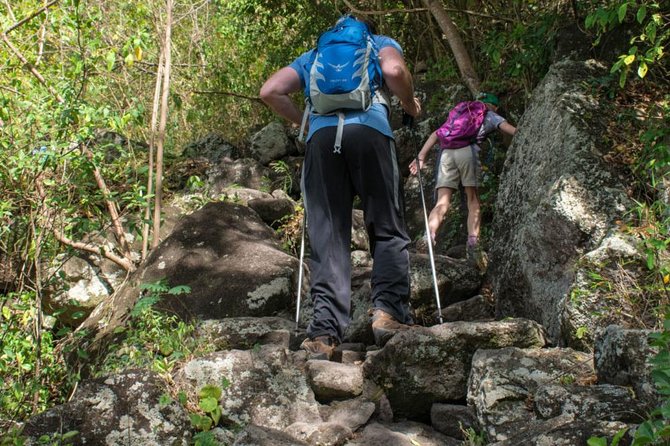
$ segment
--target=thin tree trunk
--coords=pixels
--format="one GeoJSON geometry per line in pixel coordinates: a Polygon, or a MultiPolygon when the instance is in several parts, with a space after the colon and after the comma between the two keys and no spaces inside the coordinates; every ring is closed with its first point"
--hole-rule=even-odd
{"type": "Polygon", "coordinates": [[[167,18],[166,22],[163,51],[164,53],[164,76],[162,88],[162,94],[160,120],[157,143],[156,164],[156,185],[153,227],[152,248],[157,247],[160,239],[160,220],[162,208],[162,193],[163,159],[165,136],[167,121],[170,81],[171,59],[171,36],[172,18],[173,0],[166,0],[166,6],[167,18]]]}
{"type": "Polygon", "coordinates": [[[479,92],[480,85],[480,81],[475,70],[468,52],[456,27],[442,4],[441,0],[423,0],[424,5],[429,9],[446,37],[448,41],[460,72],[462,78],[467,87],[474,96],[479,92]]]}
{"type": "MultiPolygon", "coordinates": [[[[164,54],[161,50],[157,71],[151,119],[150,138],[148,166],[147,195],[149,198],[153,194],[154,172],[154,155],[156,139],[156,135],[158,116],[161,94],[162,79],[164,74],[164,54]]],[[[149,220],[151,217],[151,200],[148,198],[144,216],[143,234],[142,257],[143,261],[146,257],[148,252],[149,232],[149,220]]]]}

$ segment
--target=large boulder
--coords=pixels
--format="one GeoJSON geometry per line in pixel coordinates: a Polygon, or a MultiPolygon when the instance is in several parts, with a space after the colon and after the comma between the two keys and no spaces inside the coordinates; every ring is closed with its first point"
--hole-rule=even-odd
{"type": "Polygon", "coordinates": [[[378,352],[367,359],[364,365],[365,375],[385,390],[396,417],[411,417],[420,421],[429,419],[432,404],[463,399],[466,395],[471,360],[477,350],[485,348],[501,348],[515,346],[526,348],[543,347],[546,341],[542,327],[529,320],[516,319],[492,322],[461,322],[447,323],[427,328],[419,327],[397,334],[378,352]]]}
{"type": "Polygon", "coordinates": [[[82,382],[70,401],[31,418],[25,425],[23,433],[28,439],[36,441],[43,435],[49,436],[76,431],[79,432],[67,441],[74,446],[85,445],[173,446],[190,444],[190,421],[186,409],[179,403],[169,398],[165,399],[168,391],[164,381],[155,373],[143,370],[130,370],[117,375],[82,382]]]}
{"type": "Polygon", "coordinates": [[[567,330],[564,309],[574,283],[579,257],[598,247],[608,232],[616,228],[615,221],[623,215],[628,206],[624,189],[603,159],[600,145],[604,132],[605,111],[588,84],[588,80],[606,74],[606,68],[594,62],[563,61],[553,65],[543,81],[536,89],[520,123],[505,164],[495,208],[489,270],[497,302],[497,317],[515,316],[534,319],[546,327],[552,340],[558,342],[563,332],[567,330]]]}
{"type": "Polygon", "coordinates": [[[252,350],[234,350],[218,352],[189,361],[175,373],[175,382],[190,394],[196,395],[203,386],[210,385],[217,386],[223,391],[220,400],[223,424],[234,427],[252,424],[265,428],[283,430],[293,423],[319,423],[323,421],[319,411],[319,406],[301,368],[304,364],[301,355],[292,354],[282,347],[274,345],[264,345],[252,350]],[[224,379],[230,385],[223,385],[224,379]]]}
{"type": "Polygon", "coordinates": [[[213,319],[244,316],[272,316],[286,311],[293,303],[295,276],[299,261],[281,250],[272,230],[248,207],[225,202],[208,204],[198,211],[184,218],[169,237],[165,239],[147,260],[142,280],[148,284],[168,277],[170,286],[185,285],[190,287],[190,293],[176,296],[165,296],[161,305],[185,317],[197,316],[203,319],[213,319]]]}

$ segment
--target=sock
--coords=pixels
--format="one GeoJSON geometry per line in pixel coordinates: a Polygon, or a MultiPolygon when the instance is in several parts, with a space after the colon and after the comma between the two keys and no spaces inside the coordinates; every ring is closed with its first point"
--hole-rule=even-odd
{"type": "Polygon", "coordinates": [[[476,246],[478,242],[478,236],[473,235],[469,235],[467,241],[467,246],[473,247],[471,246],[476,246]]]}

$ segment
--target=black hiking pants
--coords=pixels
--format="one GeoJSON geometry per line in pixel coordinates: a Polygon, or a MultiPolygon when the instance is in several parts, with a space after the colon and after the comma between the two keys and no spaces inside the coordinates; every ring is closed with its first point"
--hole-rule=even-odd
{"type": "Polygon", "coordinates": [[[351,256],[350,252],[353,202],[356,195],[360,197],[373,260],[371,283],[373,308],[380,308],[404,323],[412,323],[409,313],[409,255],[407,249],[410,240],[405,230],[402,189],[393,140],[365,125],[351,124],[344,127],[341,153],[334,153],[336,127],[328,127],[317,131],[307,144],[303,177],[303,190],[307,215],[307,227],[311,252],[311,295],[314,306],[314,316],[307,330],[309,338],[326,335],[332,336],[341,341],[350,321],[351,293],[351,256]]]}

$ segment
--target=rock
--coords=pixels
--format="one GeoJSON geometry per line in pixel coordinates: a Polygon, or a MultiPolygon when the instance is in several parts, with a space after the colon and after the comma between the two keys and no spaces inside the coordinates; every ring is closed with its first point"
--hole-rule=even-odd
{"type": "Polygon", "coordinates": [[[517,319],[494,322],[461,322],[447,323],[428,328],[418,327],[396,334],[377,354],[368,357],[364,365],[364,371],[366,378],[370,379],[385,390],[396,417],[410,417],[419,421],[428,420],[433,403],[465,399],[471,359],[477,350],[489,348],[502,348],[510,346],[522,346],[526,348],[545,346],[545,338],[542,328],[532,321],[517,319]]]}
{"type": "Polygon", "coordinates": [[[651,410],[660,404],[661,399],[651,375],[653,367],[647,360],[658,353],[657,348],[650,346],[647,338],[652,332],[648,330],[633,330],[611,325],[599,333],[596,339],[594,357],[597,374],[599,382],[622,386],[629,386],[633,388],[636,396],[647,405],[647,409],[651,410]]]}
{"type": "Polygon", "coordinates": [[[252,425],[247,425],[244,429],[236,438],[236,439],[232,446],[309,446],[308,443],[299,440],[290,435],[278,430],[260,426],[252,425]]]}
{"type": "Polygon", "coordinates": [[[463,431],[467,431],[470,428],[477,432],[479,428],[475,412],[471,407],[460,405],[435,403],[431,408],[430,418],[432,427],[436,430],[450,437],[458,439],[465,439],[463,431]]]}
{"type": "Polygon", "coordinates": [[[362,433],[353,440],[346,443],[347,446],[352,446],[356,445],[365,446],[415,446],[418,444],[422,446],[458,446],[462,443],[458,440],[450,438],[434,430],[429,426],[414,422],[405,422],[388,424],[372,423],[365,427],[362,433]]]}
{"type": "Polygon", "coordinates": [[[295,340],[291,343],[291,337],[295,324],[287,319],[276,317],[253,318],[249,317],[240,317],[217,320],[205,320],[198,325],[197,334],[203,341],[214,346],[216,350],[233,349],[252,349],[257,345],[274,344],[287,348],[300,343],[295,340]]]}
{"type": "Polygon", "coordinates": [[[316,397],[320,401],[330,401],[336,399],[340,399],[353,398],[360,395],[363,391],[363,374],[360,366],[348,364],[341,364],[323,360],[312,360],[307,362],[307,374],[310,385],[316,397]]]}
{"type": "Polygon", "coordinates": [[[558,383],[568,384],[592,379],[594,374],[592,356],[569,349],[524,349],[510,347],[497,350],[477,350],[472,359],[472,366],[468,382],[468,392],[467,397],[468,405],[474,407],[479,423],[485,430],[490,441],[501,441],[511,438],[518,432],[526,428],[528,422],[539,418],[534,410],[533,399],[536,392],[542,385],[558,383]]]}
{"type": "Polygon", "coordinates": [[[182,153],[182,157],[187,158],[193,158],[204,157],[212,163],[217,163],[223,158],[237,158],[241,152],[234,145],[224,139],[221,134],[211,133],[192,143],[186,145],[182,153]]]}
{"type": "Polygon", "coordinates": [[[253,156],[263,165],[268,165],[271,161],[281,159],[289,154],[289,139],[283,125],[276,121],[269,124],[252,136],[250,149],[253,156]]]}
{"type": "Polygon", "coordinates": [[[518,126],[518,131],[508,151],[494,212],[492,244],[489,254],[489,272],[497,302],[496,317],[529,317],[545,326],[553,343],[558,345],[566,322],[563,311],[575,281],[576,265],[581,256],[596,248],[629,206],[623,185],[612,175],[599,150],[600,137],[605,131],[599,118],[604,112],[587,85],[589,78],[602,76],[607,69],[593,61],[577,62],[566,60],[553,65],[536,90],[518,126]]]}
{"type": "Polygon", "coordinates": [[[191,287],[189,293],[175,296],[165,295],[159,306],[174,312],[185,318],[196,316],[205,319],[247,316],[270,316],[278,314],[289,308],[294,298],[294,284],[298,261],[280,249],[272,230],[260,220],[256,213],[244,206],[223,202],[208,204],[198,211],[184,218],[170,236],[163,241],[148,257],[143,275],[143,282],[150,283],[169,277],[171,286],[183,285],[191,287]]]}
{"type": "Polygon", "coordinates": [[[188,413],[180,404],[168,398],[164,403],[163,398],[169,395],[163,380],[155,373],[141,370],[130,370],[120,374],[81,382],[71,401],[46,411],[30,419],[25,426],[22,434],[35,441],[43,435],[50,435],[75,431],[80,432],[69,440],[73,446],[86,445],[111,445],[122,444],[132,446],[165,446],[188,445],[191,437],[188,413]]]}
{"type": "Polygon", "coordinates": [[[174,373],[174,381],[194,395],[205,385],[213,385],[223,387],[220,402],[224,424],[234,426],[243,426],[249,424],[271,429],[282,430],[295,422],[322,423],[318,405],[301,369],[303,363],[296,359],[283,348],[272,345],[263,345],[251,350],[234,350],[215,353],[190,361],[174,373]],[[230,383],[227,387],[222,385],[223,378],[230,383]]]}

